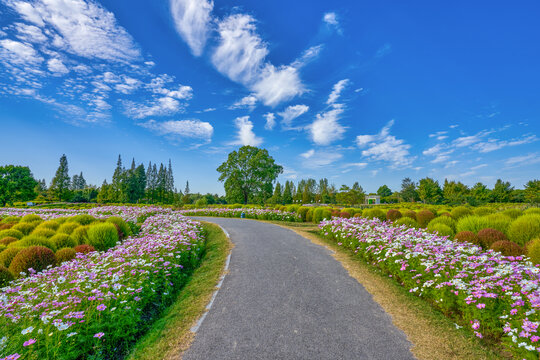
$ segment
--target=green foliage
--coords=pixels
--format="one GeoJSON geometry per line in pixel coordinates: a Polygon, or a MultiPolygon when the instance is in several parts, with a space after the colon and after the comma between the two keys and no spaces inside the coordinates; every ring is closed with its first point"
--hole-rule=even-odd
{"type": "Polygon", "coordinates": [[[19,252],[24,248],[20,247],[17,247],[15,248],[8,248],[1,252],[0,255],[0,265],[1,265],[7,268],[11,263],[13,259],[17,254],[19,252]]]}
{"type": "Polygon", "coordinates": [[[115,246],[119,239],[117,229],[115,225],[111,223],[99,223],[101,224],[96,224],[90,227],[87,232],[88,236],[88,240],[89,244],[93,246],[96,250],[101,251],[105,251],[110,248],[115,246]]]}
{"type": "Polygon", "coordinates": [[[500,179],[498,179],[495,184],[493,189],[491,192],[491,201],[500,203],[509,201],[512,193],[513,187],[512,188],[509,182],[505,182],[500,179]]]}
{"type": "Polygon", "coordinates": [[[365,193],[360,185],[356,181],[352,188],[350,188],[346,185],[342,185],[339,191],[336,195],[336,201],[341,204],[354,205],[360,204],[364,202],[365,193]]]}
{"type": "Polygon", "coordinates": [[[88,225],[84,226],[81,226],[77,228],[72,232],[71,236],[77,243],[78,244],[83,244],[87,243],[88,239],[87,231],[89,227],[88,225]]]}
{"type": "Polygon", "coordinates": [[[491,249],[499,252],[505,256],[518,256],[523,255],[525,251],[524,251],[523,247],[522,247],[511,241],[507,241],[503,240],[504,241],[498,241],[494,243],[491,245],[491,249]]]}
{"type": "Polygon", "coordinates": [[[52,196],[60,201],[64,201],[69,199],[70,195],[70,184],[71,180],[69,174],[68,163],[67,158],[64,153],[60,159],[60,163],[55,175],[52,180],[51,185],[49,190],[52,196]]]}
{"type": "Polygon", "coordinates": [[[38,272],[45,270],[49,266],[54,266],[56,263],[55,253],[49,248],[41,246],[31,246],[20,251],[13,259],[9,267],[9,271],[16,277],[20,277],[22,272],[27,273],[30,268],[38,272]]]}
{"type": "Polygon", "coordinates": [[[540,204],[540,180],[530,180],[532,181],[528,181],[525,185],[525,189],[524,193],[525,201],[532,204],[540,204]]]}
{"type": "Polygon", "coordinates": [[[313,212],[313,222],[317,224],[321,222],[322,220],[331,218],[331,213],[328,209],[321,207],[317,207],[319,208],[315,208],[313,212]]]}
{"type": "Polygon", "coordinates": [[[485,207],[479,207],[473,209],[473,214],[479,216],[485,216],[491,214],[493,214],[495,211],[493,209],[485,207]]]}
{"type": "Polygon", "coordinates": [[[485,228],[489,227],[489,223],[486,217],[482,217],[471,215],[459,218],[456,227],[456,232],[466,231],[470,231],[476,233],[481,230],[485,228]]]}
{"type": "Polygon", "coordinates": [[[77,253],[81,253],[86,254],[95,251],[95,249],[93,246],[86,244],[82,244],[74,247],[74,249],[77,253]]]}
{"type": "Polygon", "coordinates": [[[417,192],[420,199],[422,202],[430,204],[435,204],[439,203],[442,199],[442,191],[439,185],[438,181],[428,177],[420,180],[417,192]]]}
{"type": "Polygon", "coordinates": [[[417,215],[415,211],[411,210],[405,210],[401,211],[403,217],[407,217],[412,219],[416,221],[416,215],[417,215]]]}
{"type": "Polygon", "coordinates": [[[73,248],[65,247],[67,248],[62,248],[60,249],[55,253],[56,259],[57,264],[60,264],[66,261],[70,261],[76,257],[76,252],[73,248]]]}
{"type": "Polygon", "coordinates": [[[385,198],[391,196],[392,194],[392,192],[390,188],[386,185],[383,185],[379,187],[377,191],[377,195],[381,196],[381,198],[385,198]]]}
{"type": "Polygon", "coordinates": [[[32,200],[36,195],[33,188],[37,185],[37,181],[34,178],[28,167],[9,165],[5,166],[0,166],[0,204],[4,207],[7,203],[12,204],[17,201],[23,201],[32,200]]]}
{"type": "Polygon", "coordinates": [[[52,250],[52,251],[56,251],[57,247],[52,240],[47,238],[48,237],[40,236],[35,234],[31,234],[16,242],[9,245],[9,247],[22,247],[39,246],[43,246],[48,248],[52,250]]]}
{"type": "Polygon", "coordinates": [[[381,221],[385,221],[386,219],[386,213],[382,210],[378,208],[368,208],[370,209],[366,209],[362,212],[362,216],[366,218],[372,219],[377,218],[381,220],[381,221]]]}
{"type": "Polygon", "coordinates": [[[68,235],[63,233],[59,233],[50,238],[50,241],[54,244],[57,249],[66,248],[72,248],[76,246],[77,245],[77,241],[73,239],[68,235]]]}
{"type": "Polygon", "coordinates": [[[228,201],[233,202],[238,201],[247,204],[250,200],[253,202],[263,202],[272,195],[272,184],[279,174],[283,173],[283,167],[276,164],[273,158],[269,155],[267,150],[251,146],[243,146],[239,150],[229,153],[227,161],[221,164],[217,169],[220,174],[219,181],[224,181],[225,190],[228,201]]]}
{"type": "Polygon", "coordinates": [[[399,210],[395,209],[391,209],[387,211],[386,215],[386,219],[392,221],[396,221],[396,220],[401,218],[402,216],[401,212],[399,210]]]}
{"type": "Polygon", "coordinates": [[[533,239],[540,236],[540,215],[532,214],[527,214],[529,215],[524,215],[518,218],[511,223],[508,229],[507,234],[510,240],[521,246],[523,246],[528,242],[533,239]]]}
{"type": "Polygon", "coordinates": [[[108,218],[107,218],[106,222],[108,222],[114,224],[119,228],[123,235],[119,234],[120,239],[122,239],[131,235],[131,229],[127,223],[120,217],[116,216],[112,216],[108,218]]]}
{"type": "Polygon", "coordinates": [[[13,237],[19,239],[21,239],[24,235],[21,231],[13,229],[8,229],[4,230],[1,230],[0,233],[0,239],[2,239],[6,237],[13,237]]]}
{"type": "Polygon", "coordinates": [[[529,208],[525,210],[524,209],[523,214],[527,215],[531,214],[535,214],[540,215],[540,208],[529,208]]]}
{"type": "Polygon", "coordinates": [[[58,228],[57,233],[67,234],[69,235],[73,233],[73,232],[76,228],[82,226],[78,223],[69,221],[64,223],[58,228]]]}
{"type": "Polygon", "coordinates": [[[453,217],[456,221],[463,217],[471,215],[472,213],[470,209],[462,206],[459,206],[452,209],[451,213],[452,219],[453,217]]]}
{"type": "Polygon", "coordinates": [[[5,224],[18,223],[21,219],[20,217],[14,216],[8,216],[4,218],[3,218],[1,222],[0,222],[1,224],[5,224]]]}
{"type": "Polygon", "coordinates": [[[487,219],[486,227],[489,228],[495,229],[506,234],[509,226],[511,224],[512,220],[510,217],[503,214],[497,213],[493,214],[492,214],[485,216],[486,221],[487,219]]]}
{"type": "Polygon", "coordinates": [[[37,222],[22,222],[21,220],[21,222],[15,225],[10,229],[12,229],[20,231],[25,235],[27,235],[31,233],[37,226],[38,225],[37,222]]]}
{"type": "Polygon", "coordinates": [[[55,231],[59,228],[60,224],[57,221],[53,220],[49,220],[39,224],[36,228],[36,230],[39,229],[45,228],[50,229],[55,231]]]}
{"type": "Polygon", "coordinates": [[[532,241],[527,244],[527,255],[534,264],[540,264],[540,238],[538,238],[531,240],[532,241]]]}
{"type": "Polygon", "coordinates": [[[498,241],[507,241],[508,239],[505,234],[498,230],[490,228],[486,228],[479,231],[477,235],[479,240],[479,244],[485,249],[486,249],[490,248],[492,244],[498,241]]]}
{"type": "Polygon", "coordinates": [[[435,223],[433,224],[430,222],[427,227],[427,230],[431,232],[435,232],[439,234],[437,235],[443,236],[447,236],[451,238],[453,237],[455,233],[453,229],[450,227],[442,223],[435,223]]]}
{"type": "Polygon", "coordinates": [[[8,246],[11,242],[12,243],[17,241],[20,240],[14,237],[12,237],[8,236],[1,239],[0,240],[0,245],[8,246]]]}
{"type": "Polygon", "coordinates": [[[440,216],[431,220],[428,224],[428,229],[432,226],[436,224],[443,224],[449,227],[454,231],[456,230],[456,223],[454,219],[448,216],[440,216]]]}
{"type": "Polygon", "coordinates": [[[412,228],[419,228],[419,225],[417,221],[409,217],[402,217],[392,223],[396,226],[398,226],[405,225],[412,228]]]}
{"type": "Polygon", "coordinates": [[[307,207],[301,206],[297,211],[297,212],[301,217],[303,222],[307,221],[307,214],[310,209],[311,208],[307,207]]]}
{"type": "Polygon", "coordinates": [[[460,182],[451,181],[445,180],[443,187],[443,195],[445,203],[453,205],[458,204],[462,204],[466,203],[469,195],[469,189],[467,186],[460,182]]]}
{"type": "Polygon", "coordinates": [[[523,211],[519,209],[515,208],[510,208],[512,209],[507,209],[500,212],[502,214],[508,216],[512,219],[516,219],[517,218],[523,214],[523,211]]]}
{"type": "Polygon", "coordinates": [[[352,216],[353,216],[358,212],[356,211],[361,209],[353,208],[345,208],[341,210],[343,211],[341,212],[346,212],[350,214],[352,218],[352,216]]]}
{"type": "Polygon", "coordinates": [[[474,243],[472,244],[480,245],[478,237],[474,232],[470,231],[460,231],[455,235],[454,239],[461,242],[465,242],[474,243]]]}
{"type": "Polygon", "coordinates": [[[37,221],[42,221],[41,217],[35,214],[26,214],[28,215],[23,216],[20,221],[22,223],[29,223],[37,221]]]}
{"type": "Polygon", "coordinates": [[[82,225],[88,225],[96,221],[96,219],[90,215],[86,214],[80,214],[70,218],[71,223],[72,222],[76,222],[82,225]]]}
{"type": "Polygon", "coordinates": [[[417,221],[420,227],[425,228],[429,223],[429,222],[435,218],[435,216],[432,211],[426,210],[420,210],[416,215],[417,221]]]}
{"type": "Polygon", "coordinates": [[[49,238],[55,235],[56,233],[55,231],[49,228],[41,228],[37,227],[36,229],[32,231],[31,235],[32,235],[49,238]]]}
{"type": "Polygon", "coordinates": [[[0,266],[0,288],[7,286],[14,278],[10,271],[5,267],[1,265],[0,266]]]}

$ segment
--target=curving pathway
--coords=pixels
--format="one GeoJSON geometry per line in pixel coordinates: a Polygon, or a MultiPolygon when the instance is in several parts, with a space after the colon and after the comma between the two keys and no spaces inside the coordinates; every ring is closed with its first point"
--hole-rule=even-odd
{"type": "Polygon", "coordinates": [[[207,315],[199,328],[192,346],[183,355],[183,360],[254,359],[414,359],[409,350],[411,346],[402,332],[393,325],[390,318],[355,279],[351,278],[341,264],[333,258],[328,250],[291,231],[272,224],[240,219],[218,218],[196,218],[220,225],[228,231],[235,246],[232,251],[229,273],[226,277],[207,315]]]}

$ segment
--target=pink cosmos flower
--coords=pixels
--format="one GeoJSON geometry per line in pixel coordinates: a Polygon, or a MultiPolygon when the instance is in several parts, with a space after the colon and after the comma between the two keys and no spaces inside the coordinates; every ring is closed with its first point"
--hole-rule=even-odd
{"type": "Polygon", "coordinates": [[[34,339],[29,339],[29,340],[23,343],[24,348],[25,347],[33,344],[37,341],[34,339]]]}
{"type": "Polygon", "coordinates": [[[480,303],[475,306],[479,309],[481,309],[485,308],[486,305],[482,303],[480,303]]]}
{"type": "Polygon", "coordinates": [[[16,360],[20,358],[20,355],[17,353],[10,355],[5,358],[5,360],[16,360]]]}
{"type": "Polygon", "coordinates": [[[100,338],[104,336],[105,334],[102,332],[98,332],[100,333],[96,333],[94,336],[94,338],[100,338]]]}
{"type": "Polygon", "coordinates": [[[102,304],[101,304],[97,306],[97,310],[102,311],[103,311],[107,308],[106,305],[102,304]]]}

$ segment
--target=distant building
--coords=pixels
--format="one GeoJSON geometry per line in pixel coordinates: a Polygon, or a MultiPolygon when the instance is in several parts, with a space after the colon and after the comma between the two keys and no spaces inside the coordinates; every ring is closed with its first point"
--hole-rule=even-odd
{"type": "Polygon", "coordinates": [[[28,206],[32,206],[36,205],[32,202],[27,202],[26,206],[27,205],[28,206]]]}
{"type": "Polygon", "coordinates": [[[365,204],[372,205],[376,205],[380,204],[380,196],[378,195],[367,195],[365,198],[365,204]]]}

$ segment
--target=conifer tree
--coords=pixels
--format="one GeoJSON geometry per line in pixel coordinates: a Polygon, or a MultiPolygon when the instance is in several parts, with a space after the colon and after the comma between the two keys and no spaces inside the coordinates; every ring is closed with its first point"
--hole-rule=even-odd
{"type": "Polygon", "coordinates": [[[64,153],[60,159],[60,163],[55,175],[51,183],[50,190],[53,197],[61,201],[68,199],[69,195],[70,181],[68,165],[67,157],[64,153]]]}

